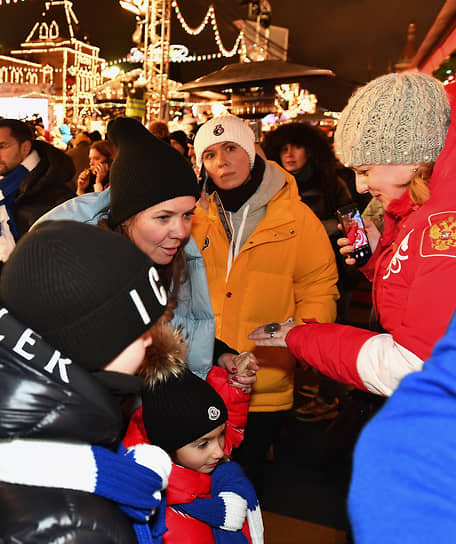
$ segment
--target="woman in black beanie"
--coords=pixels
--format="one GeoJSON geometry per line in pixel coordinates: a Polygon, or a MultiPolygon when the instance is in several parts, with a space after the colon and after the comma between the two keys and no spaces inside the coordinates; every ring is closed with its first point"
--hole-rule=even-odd
{"type": "MultiPolygon", "coordinates": [[[[141,123],[131,118],[118,118],[108,124],[108,137],[118,150],[110,171],[110,188],[101,193],[84,195],[70,201],[67,206],[58,206],[41,219],[70,219],[102,225],[126,236],[147,254],[160,271],[160,275],[168,292],[168,307],[165,315],[173,327],[180,330],[188,343],[187,364],[192,371],[204,380],[213,362],[224,367],[234,376],[237,371],[232,361],[234,352],[222,342],[214,341],[215,328],[204,265],[200,252],[191,236],[193,214],[200,191],[194,172],[188,160],[174,148],[153,136],[141,123]]],[[[235,385],[248,392],[256,379],[254,371],[252,376],[236,376],[235,385]]],[[[259,367],[252,361],[252,370],[256,371],[259,367]]]]}

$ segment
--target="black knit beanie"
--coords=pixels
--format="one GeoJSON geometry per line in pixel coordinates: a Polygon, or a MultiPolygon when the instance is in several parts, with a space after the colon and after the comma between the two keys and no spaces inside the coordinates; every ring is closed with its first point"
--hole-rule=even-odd
{"type": "Polygon", "coordinates": [[[216,391],[205,381],[186,369],[179,377],[171,376],[167,380],[157,383],[152,387],[144,390],[142,395],[143,409],[143,419],[146,432],[151,443],[160,447],[170,453],[198,439],[226,422],[228,415],[224,401],[216,391]]]}
{"type": "Polygon", "coordinates": [[[194,196],[197,200],[201,194],[195,174],[191,165],[187,159],[173,147],[152,135],[140,122],[132,118],[121,117],[109,122],[107,131],[108,137],[117,148],[117,155],[110,169],[111,205],[108,222],[112,228],[117,226],[130,217],[145,209],[165,201],[182,196],[194,196]]]}
{"type": "Polygon", "coordinates": [[[118,234],[94,226],[72,221],[48,221],[40,224],[21,239],[4,266],[0,280],[0,298],[14,317],[39,334],[52,346],[89,371],[100,370],[152,326],[166,308],[166,294],[158,279],[158,275],[149,258],[127,239],[118,234]]]}

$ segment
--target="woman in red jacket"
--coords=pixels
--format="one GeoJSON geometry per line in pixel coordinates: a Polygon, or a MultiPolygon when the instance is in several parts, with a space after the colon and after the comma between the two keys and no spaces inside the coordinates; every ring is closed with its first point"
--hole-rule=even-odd
{"type": "MultiPolygon", "coordinates": [[[[450,107],[443,85],[435,79],[420,73],[406,72],[385,75],[372,81],[355,93],[342,113],[335,136],[336,152],[343,163],[353,168],[356,174],[357,190],[380,200],[385,210],[385,228],[383,236],[370,224],[367,233],[374,254],[362,271],[373,281],[373,294],[379,333],[347,326],[317,323],[297,327],[293,324],[278,324],[271,339],[270,327],[256,329],[250,336],[259,345],[288,346],[291,352],[334,379],[380,395],[389,396],[405,374],[421,369],[424,360],[429,357],[433,346],[444,334],[456,305],[456,191],[454,187],[453,157],[456,134],[453,119],[449,129],[450,107]]],[[[348,255],[353,249],[347,239],[341,239],[342,253],[348,255]]],[[[354,259],[347,258],[347,263],[354,264],[354,259]]]]}

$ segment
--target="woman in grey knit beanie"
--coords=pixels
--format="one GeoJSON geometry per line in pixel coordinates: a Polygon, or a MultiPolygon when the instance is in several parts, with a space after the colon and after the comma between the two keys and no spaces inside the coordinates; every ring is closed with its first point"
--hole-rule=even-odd
{"type": "Polygon", "coordinates": [[[368,392],[386,396],[399,389],[362,433],[353,456],[353,471],[348,505],[354,541],[360,544],[379,541],[379,534],[389,543],[403,541],[402,534],[411,542],[439,541],[435,529],[451,534],[448,520],[454,519],[454,437],[450,429],[455,414],[451,403],[455,396],[452,380],[452,338],[447,335],[419,374],[424,360],[428,360],[435,343],[444,336],[456,305],[456,186],[455,182],[456,146],[455,107],[456,83],[443,88],[439,81],[420,73],[406,72],[382,77],[369,83],[354,95],[343,112],[336,134],[336,150],[343,161],[356,171],[359,191],[368,191],[385,205],[385,229],[365,270],[373,282],[373,297],[380,334],[340,325],[282,326],[272,340],[259,328],[251,336],[261,345],[287,346],[293,354],[333,377],[368,392]],[[450,118],[447,95],[452,107],[450,118]],[[436,514],[430,520],[427,512],[436,514]]]}
{"type": "Polygon", "coordinates": [[[391,201],[400,198],[408,189],[411,199],[417,204],[423,204],[430,196],[427,187],[434,163],[443,147],[449,123],[449,104],[442,84],[429,76],[416,72],[405,72],[399,74],[395,73],[380,77],[370,82],[355,93],[342,113],[335,135],[335,144],[336,154],[341,162],[355,171],[358,193],[369,193],[387,208],[391,201]]]}
{"type": "MultiPolygon", "coordinates": [[[[373,296],[379,333],[338,324],[308,324],[299,326],[284,322],[272,339],[262,326],[249,335],[258,345],[288,347],[292,354],[332,378],[376,395],[389,396],[407,373],[421,369],[424,360],[428,358],[436,341],[443,336],[456,306],[456,289],[453,284],[456,273],[456,189],[454,182],[454,159],[456,139],[453,123],[450,124],[450,106],[443,84],[432,77],[416,72],[406,72],[386,75],[373,80],[354,94],[343,111],[335,135],[335,150],[342,163],[354,169],[359,192],[368,192],[384,206],[385,229],[381,237],[373,224],[369,225],[368,233],[373,255],[362,270],[373,283],[373,296]]],[[[355,261],[348,256],[353,249],[345,237],[338,241],[349,265],[355,261]]]]}

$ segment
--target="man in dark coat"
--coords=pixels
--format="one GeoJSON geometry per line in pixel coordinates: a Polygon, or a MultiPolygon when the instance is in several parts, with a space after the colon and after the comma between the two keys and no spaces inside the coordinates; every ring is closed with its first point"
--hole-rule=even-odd
{"type": "MultiPolygon", "coordinates": [[[[72,160],[62,151],[43,141],[35,140],[31,129],[21,121],[13,119],[0,119],[0,188],[2,193],[0,203],[3,212],[0,217],[2,239],[7,234],[11,234],[14,240],[10,251],[18,239],[23,235],[38,218],[57,204],[75,196],[66,184],[73,176],[75,172],[72,160]]],[[[0,259],[4,261],[6,256],[1,254],[0,259]]]]}

